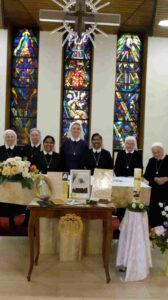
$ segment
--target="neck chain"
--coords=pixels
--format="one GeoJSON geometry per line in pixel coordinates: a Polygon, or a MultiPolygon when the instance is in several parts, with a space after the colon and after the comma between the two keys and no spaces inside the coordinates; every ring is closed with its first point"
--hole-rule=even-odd
{"type": "Polygon", "coordinates": [[[159,171],[161,167],[163,161],[162,159],[160,163],[158,167],[157,161],[158,163],[158,160],[156,160],[156,161],[156,170],[155,174],[157,174],[158,176],[159,172],[159,171]]]}
{"type": "Polygon", "coordinates": [[[51,156],[50,160],[48,162],[44,153],[45,162],[46,162],[47,169],[49,169],[52,159],[53,153],[51,156]]]}
{"type": "Polygon", "coordinates": [[[129,162],[127,159],[127,152],[125,157],[126,159],[126,168],[129,169],[130,168],[130,164],[132,159],[132,154],[130,153],[131,154],[130,157],[129,162]]]}
{"type": "Polygon", "coordinates": [[[96,159],[96,157],[94,153],[93,151],[93,156],[96,163],[96,167],[98,167],[100,158],[101,156],[101,150],[99,154],[97,152],[98,155],[96,159]]]}
{"type": "Polygon", "coordinates": [[[6,148],[6,150],[8,158],[12,157],[13,153],[13,150],[11,150],[9,147],[7,150],[6,148]],[[11,153],[9,155],[8,149],[10,149],[11,151],[11,153]]]}
{"type": "Polygon", "coordinates": [[[77,141],[75,146],[75,148],[72,141],[71,145],[73,154],[73,156],[76,156],[77,152],[78,145],[79,145],[77,141]]]}

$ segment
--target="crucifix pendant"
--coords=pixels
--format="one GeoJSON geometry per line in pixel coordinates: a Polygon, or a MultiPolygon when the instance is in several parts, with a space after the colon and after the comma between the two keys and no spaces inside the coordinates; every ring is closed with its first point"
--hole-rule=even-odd
{"type": "Polygon", "coordinates": [[[158,174],[158,171],[156,171],[156,174],[158,174]]]}
{"type": "Polygon", "coordinates": [[[73,155],[75,156],[76,154],[74,151],[73,155]]]}

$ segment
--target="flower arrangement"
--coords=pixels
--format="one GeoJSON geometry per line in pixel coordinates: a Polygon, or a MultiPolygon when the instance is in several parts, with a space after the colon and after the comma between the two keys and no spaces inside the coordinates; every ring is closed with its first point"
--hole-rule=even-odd
{"type": "Polygon", "coordinates": [[[150,236],[153,242],[153,245],[155,245],[159,247],[161,252],[164,253],[168,248],[168,205],[165,204],[167,203],[159,203],[159,205],[162,209],[163,207],[162,213],[161,211],[162,214],[165,218],[165,222],[163,222],[163,225],[155,227],[151,230],[150,236]]]}
{"type": "Polygon", "coordinates": [[[138,202],[129,202],[127,205],[128,210],[135,212],[143,212],[148,211],[148,208],[150,208],[142,203],[138,202]]]}
{"type": "Polygon", "coordinates": [[[31,187],[33,183],[33,178],[34,174],[38,174],[39,171],[36,166],[30,166],[31,163],[28,161],[23,161],[21,157],[17,157],[17,156],[13,158],[9,158],[5,161],[4,162],[0,162],[0,184],[4,182],[12,181],[14,182],[16,181],[21,182],[23,188],[26,187],[31,188],[31,187]]]}

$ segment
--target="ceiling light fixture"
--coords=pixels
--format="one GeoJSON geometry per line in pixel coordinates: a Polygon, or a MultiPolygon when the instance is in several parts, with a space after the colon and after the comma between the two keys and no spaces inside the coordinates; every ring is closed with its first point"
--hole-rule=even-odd
{"type": "Polygon", "coordinates": [[[168,27],[168,20],[161,20],[158,24],[159,26],[168,27]]]}
{"type": "Polygon", "coordinates": [[[70,36],[76,37],[80,37],[85,38],[85,36],[90,37],[91,43],[95,46],[94,39],[93,41],[92,35],[94,36],[99,33],[105,36],[109,36],[105,32],[98,27],[98,25],[109,26],[120,26],[120,14],[111,14],[99,13],[98,11],[104,7],[105,7],[111,3],[107,2],[99,6],[97,5],[103,0],[62,0],[64,4],[57,0],[50,0],[62,8],[62,10],[49,10],[41,9],[39,16],[40,21],[47,22],[51,22],[62,23],[62,25],[52,31],[51,30],[51,34],[55,33],[61,30],[64,30],[61,33],[61,37],[64,33],[68,33],[62,44],[63,47],[70,36]],[[88,29],[85,28],[85,25],[90,25],[88,29]],[[75,7],[75,11],[71,10],[74,5],[75,7]],[[70,24],[75,24],[73,29],[70,24]],[[86,11],[88,8],[89,12],[86,11]]]}

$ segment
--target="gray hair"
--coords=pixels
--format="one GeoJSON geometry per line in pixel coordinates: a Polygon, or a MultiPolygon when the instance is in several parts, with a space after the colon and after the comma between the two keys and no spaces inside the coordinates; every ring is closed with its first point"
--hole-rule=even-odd
{"type": "MultiPolygon", "coordinates": [[[[127,141],[133,141],[134,143],[134,150],[137,150],[137,142],[135,137],[133,136],[130,136],[126,137],[125,141],[125,145],[127,141]]],[[[126,147],[124,144],[124,148],[126,151],[126,147]]]]}
{"type": "Polygon", "coordinates": [[[72,136],[72,129],[73,125],[77,124],[78,125],[80,126],[80,133],[79,138],[82,140],[84,140],[84,133],[82,125],[82,122],[80,121],[75,121],[71,123],[69,129],[68,133],[68,137],[71,138],[72,136]]]}
{"type": "Polygon", "coordinates": [[[11,129],[8,129],[4,131],[4,136],[3,134],[4,141],[5,143],[5,138],[8,133],[12,133],[15,137],[14,147],[17,143],[17,136],[15,131],[11,129]]]}

